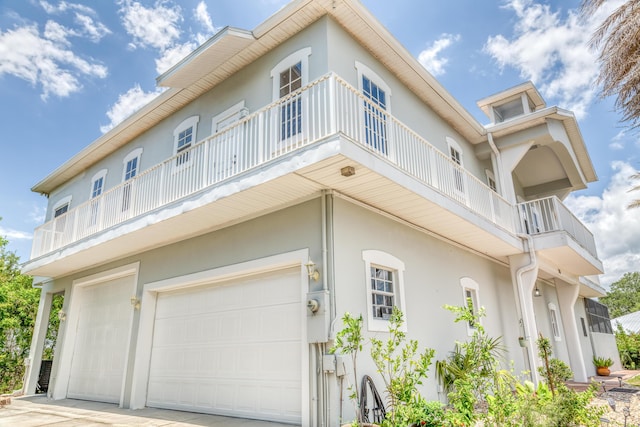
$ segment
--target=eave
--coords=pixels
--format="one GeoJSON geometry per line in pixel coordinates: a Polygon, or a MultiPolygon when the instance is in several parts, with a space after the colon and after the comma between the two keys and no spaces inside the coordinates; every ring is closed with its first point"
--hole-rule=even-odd
{"type": "Polygon", "coordinates": [[[447,91],[424,68],[358,0],[294,0],[255,28],[253,32],[227,27],[157,79],[159,85],[172,87],[127,119],[97,139],[33,187],[31,191],[47,194],[126,144],[254,61],[322,17],[327,15],[333,18],[390,70],[432,109],[450,123],[452,127],[471,143],[477,144],[486,141],[484,127],[447,91]]]}

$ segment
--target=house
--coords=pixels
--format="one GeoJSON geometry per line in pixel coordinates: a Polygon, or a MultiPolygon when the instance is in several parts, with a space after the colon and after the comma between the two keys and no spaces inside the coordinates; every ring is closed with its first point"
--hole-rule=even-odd
{"type": "MultiPolygon", "coordinates": [[[[115,128],[94,141],[32,188],[49,198],[46,222],[35,230],[32,254],[22,271],[36,277],[42,292],[25,385],[27,394],[35,392],[53,296],[65,295],[48,392],[53,399],[74,398],[115,403],[127,408],[157,407],[311,425],[339,425],[342,373],[328,352],[344,312],[363,313],[366,335],[384,335],[393,306],[404,310],[408,335],[443,357],[474,330],[468,325],[454,323],[444,304],[483,306],[488,312],[482,323],[491,335],[501,337],[517,372],[527,370],[538,381],[535,340],[539,333],[552,338],[555,355],[567,362],[580,382],[594,374],[591,355],[615,344],[612,334],[591,329],[590,298],[605,294],[596,277],[604,271],[591,233],[561,201],[597,178],[573,113],[547,104],[530,81],[488,97],[477,103],[489,118],[485,126],[464,109],[357,0],[295,0],[251,31],[225,28],[156,80],[166,91],[115,128]]],[[[426,398],[444,400],[432,375],[423,388],[426,398]]],[[[358,369],[382,386],[372,365],[364,359],[358,369]]]]}

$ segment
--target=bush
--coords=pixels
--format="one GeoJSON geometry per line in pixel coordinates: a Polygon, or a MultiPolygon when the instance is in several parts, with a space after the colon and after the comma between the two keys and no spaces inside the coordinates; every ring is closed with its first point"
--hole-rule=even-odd
{"type": "Polygon", "coordinates": [[[624,368],[634,370],[640,368],[640,333],[625,332],[619,323],[615,332],[616,341],[621,361],[624,368]]]}

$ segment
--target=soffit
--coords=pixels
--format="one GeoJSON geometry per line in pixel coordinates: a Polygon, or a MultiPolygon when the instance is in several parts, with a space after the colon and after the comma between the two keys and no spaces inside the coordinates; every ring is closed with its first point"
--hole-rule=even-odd
{"type": "Polygon", "coordinates": [[[239,29],[227,28],[160,77],[157,84],[172,87],[126,120],[96,140],[33,187],[31,191],[48,194],[62,184],[77,175],[200,96],[236,72],[254,61],[325,15],[331,16],[429,106],[452,125],[454,129],[470,142],[476,144],[486,140],[484,127],[456,101],[382,25],[358,0],[294,0],[257,27],[250,33],[239,29]],[[201,70],[205,67],[215,67],[207,74],[201,70]]]}

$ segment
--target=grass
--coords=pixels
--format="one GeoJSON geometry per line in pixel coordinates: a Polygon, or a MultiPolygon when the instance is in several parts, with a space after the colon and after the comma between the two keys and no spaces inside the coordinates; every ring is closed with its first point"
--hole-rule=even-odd
{"type": "Polygon", "coordinates": [[[637,375],[627,380],[626,382],[631,385],[640,386],[640,375],[637,375]]]}

